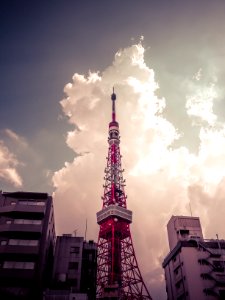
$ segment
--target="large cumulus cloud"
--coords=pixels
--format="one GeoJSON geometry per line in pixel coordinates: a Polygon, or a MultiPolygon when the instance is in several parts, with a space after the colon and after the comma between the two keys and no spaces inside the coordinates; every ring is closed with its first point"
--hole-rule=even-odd
{"type": "Polygon", "coordinates": [[[146,65],[144,57],[144,48],[140,43],[117,52],[112,64],[102,72],[91,72],[87,75],[75,74],[72,81],[65,86],[66,97],[61,102],[62,108],[70,123],[74,125],[74,130],[69,132],[67,136],[67,145],[74,150],[74,162],[65,162],[65,166],[54,174],[53,181],[56,189],[54,194],[57,229],[59,233],[76,231],[78,235],[84,235],[86,219],[88,224],[87,237],[97,240],[98,228],[95,215],[97,211],[101,209],[103,189],[103,175],[106,164],[107,148],[107,130],[111,115],[110,95],[114,85],[117,96],[116,108],[118,121],[120,125],[122,164],[125,169],[126,187],[126,192],[128,196],[128,208],[134,211],[133,223],[131,229],[139,263],[147,284],[154,299],[164,299],[165,295],[163,271],[161,265],[163,259],[168,252],[166,225],[171,215],[190,215],[190,203],[194,215],[200,216],[206,235],[216,233],[225,236],[225,230],[222,225],[224,206],[223,202],[225,166],[225,125],[218,122],[217,117],[213,111],[214,102],[217,96],[215,81],[201,84],[200,71],[194,79],[189,79],[187,94],[183,101],[183,105],[186,109],[187,117],[191,119],[190,131],[197,128],[199,145],[196,154],[190,151],[187,144],[176,146],[176,142],[182,136],[182,132],[163,116],[166,105],[166,98],[158,98],[157,93],[159,86],[155,80],[154,71],[146,65]],[[216,215],[217,222],[213,223],[216,215]]]}

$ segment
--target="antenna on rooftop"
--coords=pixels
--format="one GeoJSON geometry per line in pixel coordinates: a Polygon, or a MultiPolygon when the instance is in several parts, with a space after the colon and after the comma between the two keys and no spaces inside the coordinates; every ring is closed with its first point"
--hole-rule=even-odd
{"type": "Polygon", "coordinates": [[[192,218],[192,213],[191,202],[189,202],[190,214],[192,218]]]}
{"type": "Polygon", "coordinates": [[[85,240],[86,242],[87,229],[87,219],[86,217],[85,228],[85,240]]]}

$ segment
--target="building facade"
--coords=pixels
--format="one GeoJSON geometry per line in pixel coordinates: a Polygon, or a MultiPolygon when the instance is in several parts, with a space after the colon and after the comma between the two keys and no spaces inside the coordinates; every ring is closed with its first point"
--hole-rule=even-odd
{"type": "Polygon", "coordinates": [[[96,284],[97,256],[97,244],[92,241],[86,242],[83,237],[76,237],[69,234],[65,234],[57,237],[55,256],[54,260],[53,281],[51,289],[45,291],[45,300],[67,300],[74,299],[78,300],[95,299],[96,284]]]}
{"type": "Polygon", "coordinates": [[[164,260],[163,267],[165,272],[166,288],[168,300],[185,300],[225,299],[225,241],[217,239],[205,240],[203,237],[200,220],[196,217],[172,216],[167,226],[170,251],[164,260]]]}
{"type": "Polygon", "coordinates": [[[52,276],[53,258],[53,254],[55,243],[55,235],[54,216],[52,198],[45,193],[16,192],[10,193],[6,193],[0,192],[0,299],[32,299],[37,300],[42,299],[42,290],[49,285],[52,276]]]}

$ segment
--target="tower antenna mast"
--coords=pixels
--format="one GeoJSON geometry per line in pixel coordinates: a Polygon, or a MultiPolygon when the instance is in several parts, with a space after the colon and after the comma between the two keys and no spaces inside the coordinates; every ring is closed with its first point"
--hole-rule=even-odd
{"type": "Polygon", "coordinates": [[[102,208],[97,214],[97,222],[100,226],[98,241],[97,268],[97,282],[96,299],[143,300],[152,299],[143,280],[137,261],[133,245],[130,229],[130,225],[132,222],[132,211],[128,210],[126,201],[127,197],[124,190],[125,182],[123,178],[123,170],[121,164],[119,125],[116,119],[116,106],[115,108],[116,95],[113,87],[113,92],[111,96],[112,104],[112,119],[109,125],[109,131],[108,142],[109,146],[108,150],[107,165],[105,169],[103,200],[102,208]]]}

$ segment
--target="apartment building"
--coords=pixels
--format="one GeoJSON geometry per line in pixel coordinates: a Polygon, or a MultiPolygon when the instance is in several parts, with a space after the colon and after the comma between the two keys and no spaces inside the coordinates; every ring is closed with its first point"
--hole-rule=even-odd
{"type": "Polygon", "coordinates": [[[167,297],[168,300],[203,300],[207,299],[211,300],[220,299],[225,299],[225,240],[213,239],[208,240],[204,239],[199,218],[197,217],[172,216],[167,226],[170,251],[163,262],[163,266],[165,274],[167,297]]]}
{"type": "Polygon", "coordinates": [[[49,285],[52,276],[53,260],[53,253],[55,245],[55,234],[54,217],[52,197],[45,193],[19,192],[0,192],[0,299],[19,299],[24,300],[32,299],[37,300],[42,299],[42,290],[49,285]]]}
{"type": "Polygon", "coordinates": [[[95,299],[96,287],[97,255],[97,244],[92,241],[85,241],[83,237],[77,237],[70,234],[65,234],[57,237],[54,262],[53,279],[53,283],[50,289],[46,290],[44,299],[49,300],[70,300],[74,299],[79,300],[95,299]]]}

